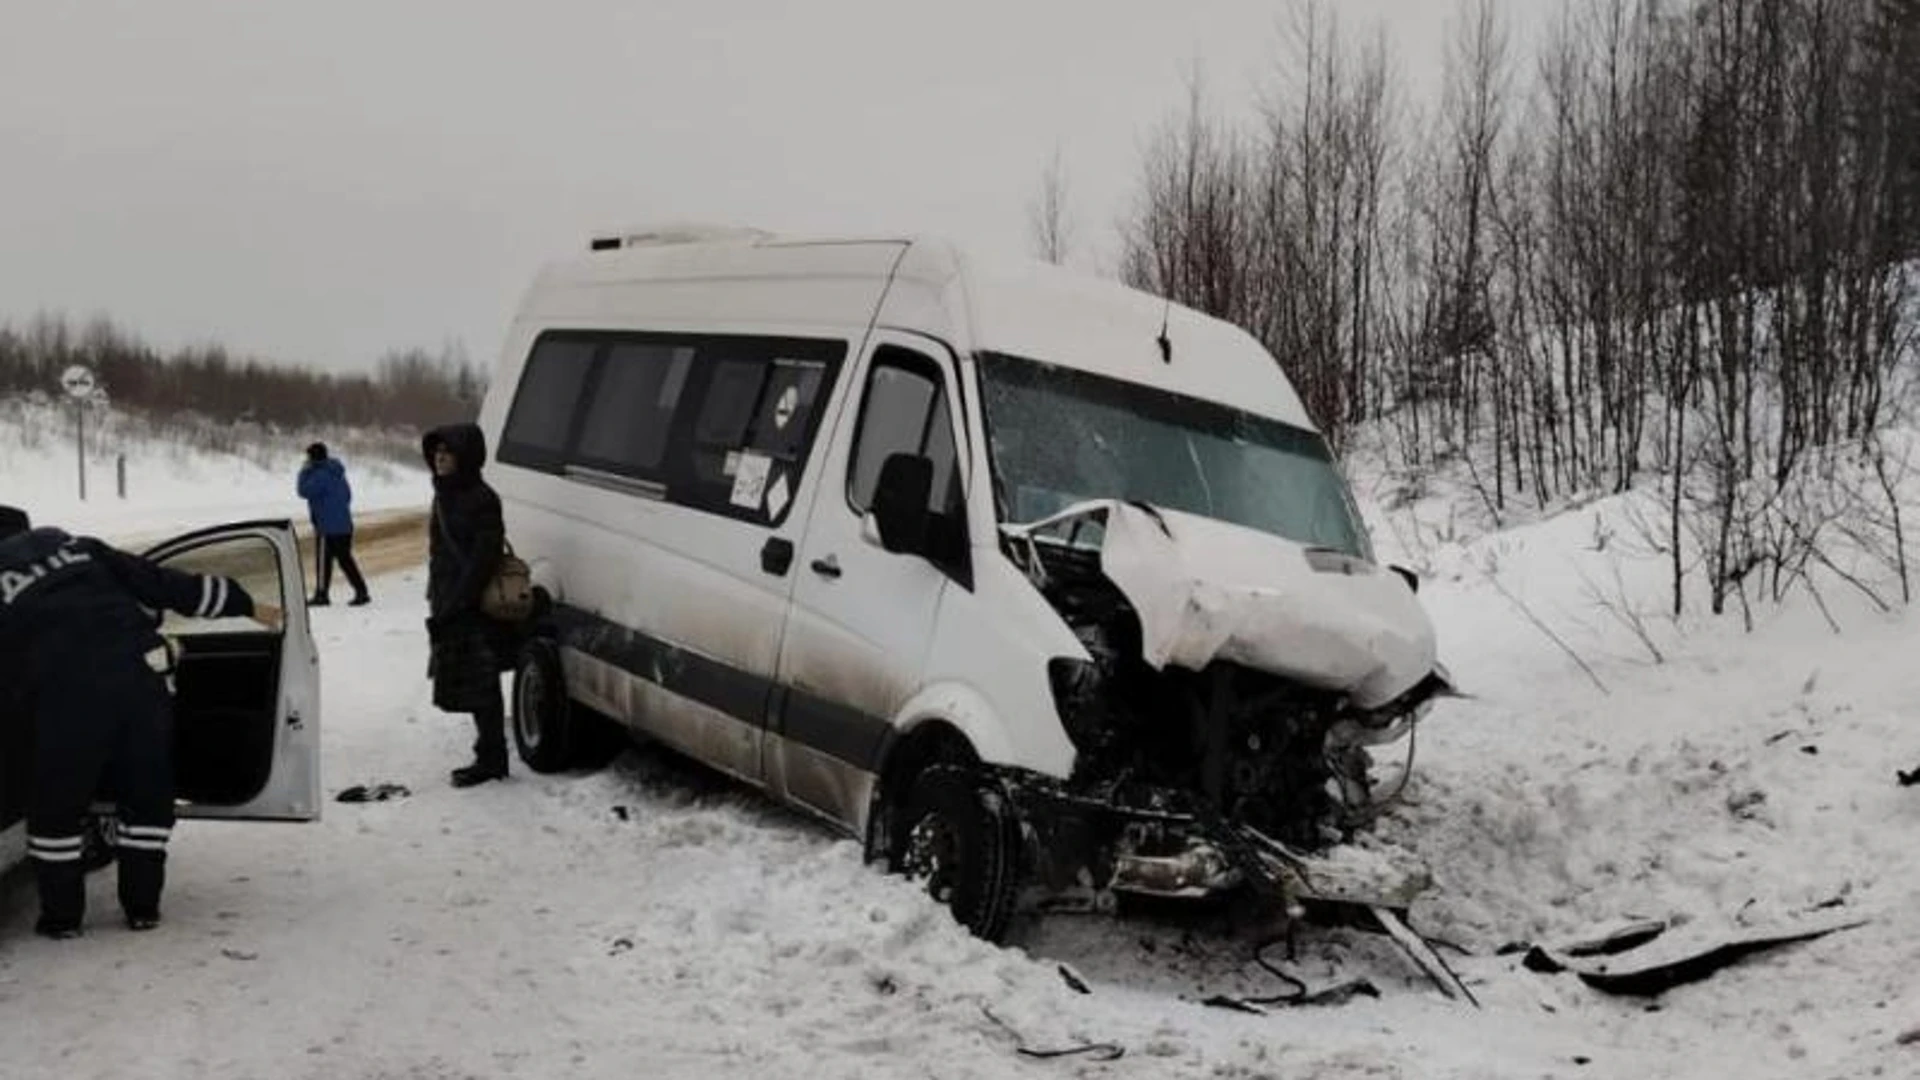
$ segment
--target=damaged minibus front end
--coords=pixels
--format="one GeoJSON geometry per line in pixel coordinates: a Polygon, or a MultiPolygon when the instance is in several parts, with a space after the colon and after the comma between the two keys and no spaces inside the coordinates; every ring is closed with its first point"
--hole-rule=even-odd
{"type": "MultiPolygon", "coordinates": [[[[1059,718],[1078,752],[1073,774],[1064,781],[1025,775],[1007,777],[1006,788],[1032,835],[1034,882],[1054,904],[1107,906],[1117,893],[1198,898],[1246,884],[1276,895],[1297,913],[1300,900],[1325,900],[1404,910],[1428,882],[1415,860],[1362,841],[1385,799],[1373,781],[1370,751],[1411,739],[1414,727],[1452,686],[1435,657],[1434,633],[1407,580],[1361,557],[1147,504],[1099,501],[1079,505],[1033,524],[1004,530],[1006,552],[1069,625],[1086,654],[1052,660],[1049,671],[1059,718]]],[[[1405,774],[1383,786],[1396,795],[1405,774]]]]}

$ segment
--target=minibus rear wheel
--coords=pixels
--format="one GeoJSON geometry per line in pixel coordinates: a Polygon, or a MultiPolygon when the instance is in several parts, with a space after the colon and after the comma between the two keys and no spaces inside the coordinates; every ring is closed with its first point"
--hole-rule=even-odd
{"type": "Polygon", "coordinates": [[[523,649],[513,680],[513,702],[512,731],[518,755],[528,767],[538,773],[555,773],[570,768],[574,762],[575,722],[557,646],[550,640],[535,640],[523,649]]]}

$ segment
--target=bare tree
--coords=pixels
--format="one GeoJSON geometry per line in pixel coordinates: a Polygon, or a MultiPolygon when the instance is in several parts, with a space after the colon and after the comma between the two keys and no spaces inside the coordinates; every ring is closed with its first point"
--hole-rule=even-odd
{"type": "Polygon", "coordinates": [[[242,421],[294,429],[319,425],[414,428],[476,413],[485,382],[458,341],[447,341],[436,354],[422,348],[393,353],[379,360],[374,374],[327,374],[235,355],[218,343],[185,347],[165,356],[106,318],[93,318],[76,331],[64,318],[42,313],[30,320],[23,332],[0,323],[0,393],[48,392],[68,364],[91,366],[110,390],[116,408],[159,418],[189,413],[214,421],[242,421]]]}
{"type": "Polygon", "coordinates": [[[1127,279],[1246,326],[1282,361],[1315,418],[1337,441],[1346,425],[1384,418],[1407,468],[1459,464],[1497,518],[1523,492],[1544,510],[1568,495],[1658,485],[1664,520],[1646,523],[1650,547],[1670,562],[1674,613],[1698,590],[1715,613],[1850,574],[1836,551],[1868,551],[1904,579],[1903,467],[1886,436],[1911,416],[1903,394],[1916,358],[1916,272],[1904,264],[1920,247],[1920,0],[1568,0],[1536,66],[1520,64],[1495,7],[1479,0],[1455,24],[1440,108],[1399,103],[1383,47],[1343,37],[1330,0],[1293,0],[1259,127],[1249,137],[1218,121],[1193,81],[1186,110],[1150,146],[1124,249],[1127,279]]]}
{"type": "MultiPolygon", "coordinates": [[[[1481,421],[1492,420],[1492,445],[1501,447],[1510,410],[1504,400],[1482,409],[1482,394],[1503,396],[1510,390],[1499,349],[1494,229],[1499,191],[1500,156],[1509,121],[1511,76],[1508,32],[1492,0],[1473,0],[1450,41],[1443,109],[1438,121],[1437,173],[1427,212],[1431,224],[1433,291],[1425,334],[1432,342],[1432,357],[1439,365],[1437,377],[1452,418],[1442,431],[1469,455],[1481,421]]],[[[1496,513],[1505,505],[1505,468],[1496,453],[1491,491],[1485,492],[1496,513]]]]}
{"type": "Polygon", "coordinates": [[[1255,328],[1266,343],[1284,358],[1312,413],[1337,439],[1347,424],[1368,415],[1378,376],[1381,335],[1383,219],[1392,153],[1393,86],[1385,38],[1379,30],[1362,43],[1347,39],[1326,0],[1295,0],[1283,30],[1281,71],[1292,77],[1279,80],[1265,102],[1266,140],[1259,153],[1252,226],[1255,328]]]}
{"type": "Polygon", "coordinates": [[[1188,78],[1188,101],[1184,113],[1163,125],[1148,149],[1144,180],[1131,218],[1122,225],[1122,276],[1128,283],[1240,325],[1251,325],[1246,271],[1249,195],[1248,157],[1242,137],[1212,116],[1201,76],[1197,70],[1188,78]]]}
{"type": "Polygon", "coordinates": [[[1071,216],[1068,180],[1060,148],[1056,146],[1042,174],[1039,190],[1027,208],[1030,242],[1036,257],[1056,265],[1064,265],[1070,256],[1074,237],[1074,226],[1071,216]]]}

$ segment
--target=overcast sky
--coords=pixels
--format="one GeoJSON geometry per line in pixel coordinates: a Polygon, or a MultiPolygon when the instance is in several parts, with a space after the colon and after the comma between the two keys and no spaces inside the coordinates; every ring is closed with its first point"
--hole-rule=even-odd
{"type": "MultiPolygon", "coordinates": [[[[741,222],[779,230],[933,231],[1009,252],[1026,248],[1025,208],[1053,146],[1061,146],[1084,249],[1103,250],[1129,197],[1143,139],[1182,99],[1182,75],[1198,58],[1217,97],[1244,101],[1272,74],[1283,0],[558,0],[521,4],[339,0],[295,5],[187,0],[0,1],[0,319],[17,321],[39,310],[107,314],[165,347],[209,339],[297,364],[363,369],[387,348],[458,340],[490,366],[520,290],[540,261],[582,249],[596,226],[666,220],[741,222]]],[[[1333,0],[1347,25],[1388,18],[1402,67],[1417,80],[1436,78],[1449,0],[1333,0]]]]}

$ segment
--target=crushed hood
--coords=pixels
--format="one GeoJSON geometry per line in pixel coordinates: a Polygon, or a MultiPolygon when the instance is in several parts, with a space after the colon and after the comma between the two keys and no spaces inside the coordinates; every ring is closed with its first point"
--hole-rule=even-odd
{"type": "Polygon", "coordinates": [[[1141,623],[1144,661],[1156,669],[1172,666],[1200,672],[1218,659],[1274,674],[1316,688],[1343,693],[1359,708],[1372,709],[1391,703],[1435,671],[1437,656],[1434,628],[1409,585],[1396,574],[1370,562],[1327,549],[1313,549],[1270,534],[1203,517],[1110,500],[1077,506],[1033,529],[1098,514],[1106,519],[1101,569],[1132,605],[1141,623]]]}

